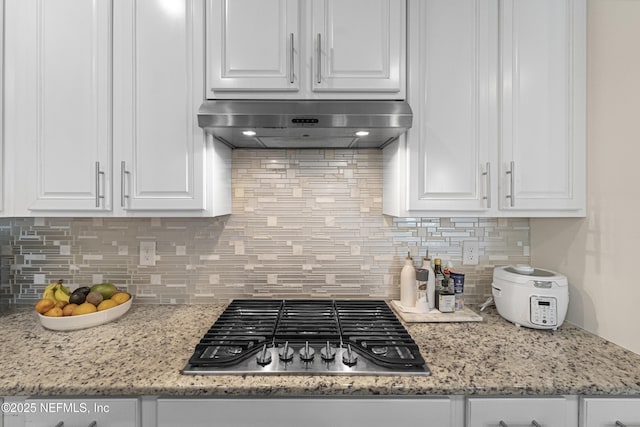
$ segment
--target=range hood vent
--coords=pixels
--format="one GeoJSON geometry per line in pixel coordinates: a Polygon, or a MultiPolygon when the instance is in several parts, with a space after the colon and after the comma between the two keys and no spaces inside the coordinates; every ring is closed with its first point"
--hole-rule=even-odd
{"type": "Polygon", "coordinates": [[[198,115],[199,126],[215,137],[233,148],[382,148],[407,131],[412,126],[412,110],[406,101],[388,101],[384,100],[362,101],[340,100],[336,101],[298,100],[216,100],[205,102],[200,108],[198,115]]]}

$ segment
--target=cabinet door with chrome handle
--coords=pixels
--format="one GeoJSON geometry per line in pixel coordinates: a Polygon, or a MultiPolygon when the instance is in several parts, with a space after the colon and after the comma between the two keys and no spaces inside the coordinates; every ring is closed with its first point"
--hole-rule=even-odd
{"type": "Polygon", "coordinates": [[[524,397],[520,398],[504,397],[473,397],[467,399],[467,427],[484,427],[488,426],[507,427],[578,427],[578,398],[574,396],[554,396],[552,397],[524,397]]]}
{"type": "Polygon", "coordinates": [[[394,95],[397,100],[405,97],[405,74],[403,65],[406,61],[406,0],[313,0],[311,8],[312,29],[311,35],[313,55],[312,92],[335,92],[378,93],[394,95]]]}
{"type": "Polygon", "coordinates": [[[640,427],[640,398],[634,397],[586,397],[581,399],[580,411],[581,417],[581,427],[640,427]]]}
{"type": "Polygon", "coordinates": [[[300,19],[299,14],[300,2],[296,0],[246,0],[241,2],[225,0],[208,0],[206,4],[206,33],[208,54],[207,59],[207,98],[251,98],[250,91],[270,93],[271,98],[280,92],[295,92],[299,90],[300,47],[300,19]]]}

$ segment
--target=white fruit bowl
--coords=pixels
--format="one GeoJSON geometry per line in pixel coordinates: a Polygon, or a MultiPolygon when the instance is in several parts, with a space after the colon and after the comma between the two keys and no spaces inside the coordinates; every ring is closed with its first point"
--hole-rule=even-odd
{"type": "Polygon", "coordinates": [[[63,331],[69,331],[87,328],[107,323],[119,318],[127,312],[131,307],[133,296],[128,301],[115,307],[105,310],[88,314],[72,316],[54,317],[50,317],[37,313],[42,326],[50,330],[63,331]]]}

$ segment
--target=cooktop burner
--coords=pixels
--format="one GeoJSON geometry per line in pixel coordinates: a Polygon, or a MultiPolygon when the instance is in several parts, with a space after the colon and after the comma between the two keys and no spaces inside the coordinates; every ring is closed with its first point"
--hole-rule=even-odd
{"type": "Polygon", "coordinates": [[[392,375],[431,375],[417,345],[402,324],[384,301],[356,300],[233,300],[196,346],[195,350],[182,372],[186,374],[314,374],[329,375],[333,374],[392,375]]]}

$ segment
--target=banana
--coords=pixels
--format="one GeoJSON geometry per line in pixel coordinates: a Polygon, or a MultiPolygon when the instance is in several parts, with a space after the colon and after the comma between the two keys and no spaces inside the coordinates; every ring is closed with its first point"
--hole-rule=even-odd
{"type": "Polygon", "coordinates": [[[63,301],[68,302],[70,293],[68,288],[63,285],[63,280],[61,279],[48,285],[44,290],[42,295],[42,299],[49,299],[56,303],[59,301],[63,301]]]}
{"type": "Polygon", "coordinates": [[[68,303],[69,301],[70,296],[67,292],[66,294],[60,285],[59,287],[55,288],[54,295],[56,302],[58,302],[63,301],[68,303]]]}
{"type": "Polygon", "coordinates": [[[60,286],[60,288],[65,294],[70,295],[71,291],[65,286],[63,284],[63,279],[61,279],[57,282],[60,286]]]}
{"type": "Polygon", "coordinates": [[[42,299],[49,299],[53,301],[56,304],[57,300],[55,296],[55,292],[56,288],[48,286],[49,287],[46,287],[42,295],[42,299]]]}

